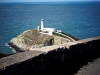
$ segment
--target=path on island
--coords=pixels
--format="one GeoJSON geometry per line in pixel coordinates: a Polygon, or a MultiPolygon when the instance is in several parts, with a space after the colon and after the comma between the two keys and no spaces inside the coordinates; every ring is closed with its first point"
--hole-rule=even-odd
{"type": "Polygon", "coordinates": [[[69,39],[74,42],[75,40],[69,36],[58,32],[55,32],[68,38],[69,38],[68,41],[69,39]]]}
{"type": "MultiPolygon", "coordinates": [[[[67,45],[67,42],[62,44],[52,45],[51,46],[43,46],[43,47],[39,47],[39,48],[33,48],[32,46],[29,50],[34,51],[34,50],[37,50],[37,51],[44,51],[44,52],[48,52],[48,51],[55,50],[59,48],[69,48],[70,44],[67,45]]],[[[59,33],[57,33],[67,37],[67,38],[69,38],[69,39],[63,38],[63,37],[57,36],[57,37],[60,37],[61,39],[65,39],[66,41],[73,41],[71,43],[75,42],[75,40],[72,38],[66,35],[59,33]],[[70,39],[70,40],[69,40],[70,39]]]]}
{"type": "Polygon", "coordinates": [[[55,50],[59,48],[68,48],[73,45],[80,43],[86,43],[86,42],[100,39],[100,35],[99,37],[94,37],[81,40],[70,42],[69,42],[62,44],[49,46],[45,46],[38,48],[30,48],[30,50],[34,51],[34,50],[47,52],[53,50],[55,50]]]}

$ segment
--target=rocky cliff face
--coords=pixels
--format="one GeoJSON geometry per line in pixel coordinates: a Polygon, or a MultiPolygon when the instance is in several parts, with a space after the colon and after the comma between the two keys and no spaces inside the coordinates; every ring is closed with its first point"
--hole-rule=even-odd
{"type": "Polygon", "coordinates": [[[53,43],[53,41],[54,37],[49,35],[39,33],[38,31],[34,29],[35,30],[29,30],[25,31],[18,36],[12,39],[8,44],[9,45],[13,48],[18,51],[19,50],[20,51],[24,51],[29,50],[32,46],[33,48],[36,47],[40,47],[40,45],[43,46],[48,45],[52,45],[53,43]]]}
{"type": "Polygon", "coordinates": [[[69,38],[60,37],[62,36],[52,35],[48,35],[42,32],[37,31],[39,30],[34,29],[33,30],[29,30],[25,31],[18,36],[12,39],[8,44],[10,46],[16,50],[17,52],[31,50],[29,49],[39,48],[45,46],[53,45],[56,44],[57,45],[65,43],[71,40],[67,39],[69,38]]]}

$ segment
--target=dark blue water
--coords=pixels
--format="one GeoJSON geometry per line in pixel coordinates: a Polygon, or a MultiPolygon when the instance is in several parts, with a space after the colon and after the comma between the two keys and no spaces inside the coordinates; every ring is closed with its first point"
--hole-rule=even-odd
{"type": "Polygon", "coordinates": [[[47,4],[39,3],[41,4],[36,3],[32,3],[16,4],[0,4],[0,53],[6,53],[8,54],[13,52],[9,47],[5,46],[5,43],[7,43],[14,37],[15,37],[24,31],[29,29],[33,29],[40,25],[40,21],[42,17],[44,20],[44,26],[47,27],[52,27],[61,30],[74,36],[80,39],[83,39],[91,37],[100,36],[100,2],[86,2],[84,3],[60,3],[62,4],[55,3],[47,4]]]}

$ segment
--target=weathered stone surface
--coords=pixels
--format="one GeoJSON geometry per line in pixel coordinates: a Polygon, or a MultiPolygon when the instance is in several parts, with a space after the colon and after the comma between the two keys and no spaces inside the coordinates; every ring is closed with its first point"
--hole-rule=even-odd
{"type": "MultiPolygon", "coordinates": [[[[47,53],[43,52],[37,52],[39,51],[34,52],[30,51],[20,53],[13,55],[10,56],[5,58],[2,58],[2,60],[0,60],[0,75],[34,75],[45,74],[43,75],[51,74],[51,75],[55,74],[62,75],[60,74],[67,75],[72,75],[76,74],[81,67],[88,64],[88,62],[91,62],[99,57],[100,57],[100,39],[98,39],[92,40],[94,39],[90,40],[85,42],[77,43],[73,45],[70,46],[69,49],[65,48],[60,48],[49,51],[47,53]]],[[[97,60],[98,64],[96,68],[95,64],[94,65],[97,70],[94,72],[98,71],[99,68],[97,68],[99,66],[100,68],[100,65],[98,61],[97,60]]],[[[85,73],[85,75],[90,75],[92,70],[88,70],[87,68],[88,72],[89,73],[85,73]]],[[[79,71],[82,72],[78,74],[82,74],[84,75],[83,72],[85,71],[79,71]]],[[[93,73],[92,75],[94,74],[98,75],[100,74],[93,73]]]]}
{"type": "Polygon", "coordinates": [[[67,49],[68,48],[73,45],[78,44],[84,43],[84,44],[91,41],[99,40],[100,38],[100,36],[96,37],[93,37],[80,40],[72,42],[68,42],[66,45],[67,49]]]}
{"type": "Polygon", "coordinates": [[[10,66],[17,63],[17,64],[24,61],[28,60],[34,57],[39,55],[40,54],[45,53],[42,51],[25,51],[27,52],[22,52],[15,54],[5,57],[1,58],[0,61],[0,69],[4,69],[8,66],[10,66]]]}

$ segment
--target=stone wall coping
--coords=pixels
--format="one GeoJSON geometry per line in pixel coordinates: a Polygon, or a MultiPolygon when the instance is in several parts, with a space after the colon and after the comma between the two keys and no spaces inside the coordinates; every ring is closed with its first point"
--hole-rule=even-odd
{"type": "Polygon", "coordinates": [[[39,55],[40,54],[45,53],[42,51],[25,51],[27,52],[22,52],[18,53],[5,57],[1,58],[0,61],[0,69],[4,69],[8,66],[12,65],[16,63],[19,63],[32,58],[39,55]]]}
{"type": "Polygon", "coordinates": [[[100,38],[100,36],[96,36],[98,37],[93,37],[89,38],[76,41],[72,42],[70,42],[66,43],[66,47],[68,48],[72,45],[83,43],[85,43],[95,40],[99,40],[100,38]]]}

